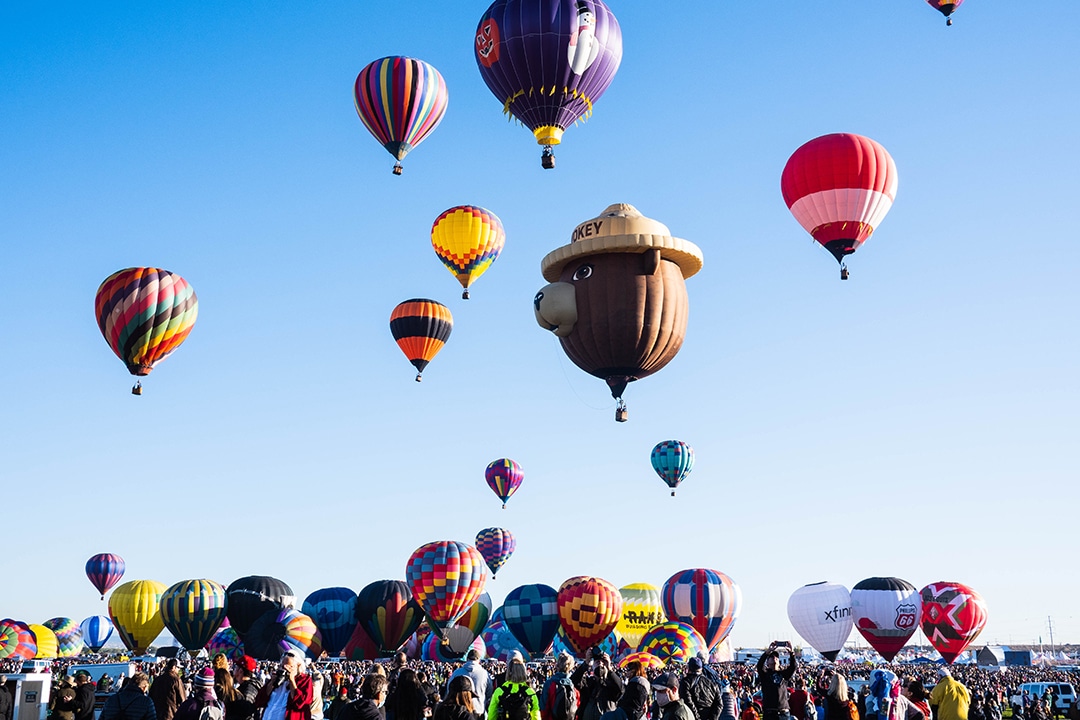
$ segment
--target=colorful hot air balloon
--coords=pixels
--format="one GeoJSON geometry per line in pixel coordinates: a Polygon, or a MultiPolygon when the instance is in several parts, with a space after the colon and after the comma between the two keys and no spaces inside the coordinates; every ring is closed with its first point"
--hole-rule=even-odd
{"type": "Polygon", "coordinates": [[[688,623],[676,621],[666,621],[651,628],[643,636],[638,646],[640,651],[654,655],[666,662],[672,661],[681,663],[685,663],[692,657],[696,657],[699,653],[703,655],[707,654],[707,648],[701,635],[688,623]]]}
{"type": "Polygon", "coordinates": [[[546,584],[530,584],[517,587],[507,595],[502,608],[503,621],[516,640],[534,657],[542,656],[548,652],[560,625],[558,607],[558,591],[546,584]]]}
{"type": "Polygon", "coordinates": [[[399,303],[393,310],[390,320],[390,330],[399,347],[417,371],[416,381],[421,382],[423,370],[445,345],[452,331],[453,321],[449,308],[433,300],[416,298],[399,303]]]}
{"type": "Polygon", "coordinates": [[[723,641],[732,629],[741,609],[742,600],[740,588],[726,574],[710,569],[698,568],[680,571],[666,581],[662,591],[663,606],[668,619],[688,623],[701,634],[710,650],[723,641]]]}
{"type": "Polygon", "coordinates": [[[381,656],[381,652],[372,639],[364,629],[363,625],[358,623],[349,641],[344,648],[344,658],[351,660],[375,660],[381,656]]]}
{"type": "Polygon", "coordinates": [[[946,25],[951,27],[952,23],[951,15],[962,4],[964,0],[926,0],[929,5],[943,14],[947,20],[946,25]]]}
{"type": "Polygon", "coordinates": [[[918,628],[921,614],[921,603],[918,591],[912,584],[902,579],[893,577],[872,577],[859,582],[851,591],[851,605],[855,626],[868,642],[887,661],[891,661],[918,628]]]}
{"type": "Polygon", "coordinates": [[[445,210],[434,222],[431,231],[431,240],[435,253],[451,273],[456,277],[463,288],[462,299],[469,299],[469,286],[485,272],[498,257],[505,245],[505,233],[500,219],[493,213],[483,208],[469,205],[462,205],[445,210]]]}
{"type": "Polygon", "coordinates": [[[985,601],[980,594],[968,586],[956,582],[939,581],[928,585],[920,590],[921,604],[921,627],[928,640],[950,665],[978,636],[986,625],[988,615],[985,601]]]}
{"type": "Polygon", "coordinates": [[[516,541],[511,531],[500,528],[487,528],[479,532],[476,537],[476,547],[485,560],[494,578],[499,569],[506,563],[513,553],[516,547],[516,541]]]}
{"type": "Polygon", "coordinates": [[[636,583],[619,588],[623,603],[620,619],[615,629],[622,639],[626,641],[631,650],[637,650],[642,637],[646,631],[665,620],[660,587],[645,583],[636,583]]]}
{"type": "Polygon", "coordinates": [[[321,636],[314,622],[310,617],[291,607],[271,609],[253,623],[243,638],[243,642],[246,653],[255,659],[266,660],[278,660],[286,650],[298,649],[309,658],[316,659],[322,654],[321,636]]]}
{"type": "MultiPolygon", "coordinates": [[[[189,335],[196,321],[198,312],[198,300],[191,286],[180,276],[165,270],[149,267],[136,267],[119,271],[108,277],[98,289],[95,301],[95,315],[104,338],[117,356],[123,361],[132,375],[147,376],[155,366],[179,347],[189,335]]],[[[141,383],[137,381],[132,394],[141,394],[141,383]]]]}
{"type": "Polygon", "coordinates": [[[437,635],[442,639],[444,629],[454,623],[482,594],[487,580],[482,556],[474,547],[457,541],[439,541],[424,544],[412,554],[406,566],[406,580],[414,597],[423,609],[429,624],[437,635]]]}
{"type": "Polygon", "coordinates": [[[508,500],[516,491],[523,481],[523,471],[520,465],[513,460],[506,458],[502,458],[489,463],[485,471],[485,478],[489,486],[502,501],[504,510],[508,500]]]}
{"type": "Polygon", "coordinates": [[[235,580],[227,586],[227,616],[231,626],[243,641],[247,632],[254,622],[268,611],[294,607],[296,603],[296,598],[292,589],[281,580],[266,576],[249,576],[235,580]]]}
{"type": "Polygon", "coordinates": [[[236,632],[232,627],[222,627],[215,634],[206,645],[207,653],[212,657],[219,653],[223,654],[230,660],[236,660],[245,655],[242,642],[236,632]]]}
{"type": "Polygon", "coordinates": [[[118,555],[106,553],[93,555],[87,560],[85,568],[86,575],[92,584],[99,592],[102,600],[107,592],[119,582],[125,571],[125,561],[118,555]]]}
{"type": "Polygon", "coordinates": [[[30,624],[28,627],[33,634],[37,645],[37,650],[34,657],[37,659],[52,659],[58,657],[59,653],[59,643],[54,632],[44,625],[38,624],[30,624]]]}
{"type": "Polygon", "coordinates": [[[612,633],[620,618],[622,609],[622,598],[617,589],[606,580],[588,576],[577,576],[564,581],[558,592],[557,605],[561,627],[564,631],[568,642],[578,656],[582,656],[587,649],[599,643],[612,633]]]}
{"type": "Polygon", "coordinates": [[[398,56],[390,56],[374,61],[361,70],[354,84],[354,100],[357,113],[368,130],[397,161],[392,173],[399,176],[402,172],[401,160],[439,125],[445,113],[448,102],[447,86],[442,76],[432,65],[417,59],[398,56]]]}
{"type": "Polygon", "coordinates": [[[161,618],[170,632],[190,654],[195,654],[208,644],[226,618],[226,589],[214,580],[196,579],[179,582],[169,587],[163,594],[160,601],[161,618]]]}
{"type": "Polygon", "coordinates": [[[619,668],[624,669],[632,662],[639,662],[647,670],[661,670],[665,667],[665,663],[658,656],[648,652],[633,652],[620,659],[618,663],[619,668]]]}
{"type": "Polygon", "coordinates": [[[621,62],[622,40],[619,24],[607,5],[600,0],[496,0],[480,19],[475,36],[475,52],[479,70],[487,86],[503,106],[503,112],[511,114],[531,130],[543,148],[542,165],[546,168],[554,168],[553,146],[560,143],[563,133],[570,125],[588,118],[595,103],[608,88],[621,62]]]}
{"type": "Polygon", "coordinates": [[[693,448],[685,442],[676,440],[667,440],[657,444],[651,451],[651,463],[654,470],[659,476],[672,490],[671,495],[675,497],[675,488],[689,475],[693,468],[694,454],[693,448]]]}
{"type": "Polygon", "coordinates": [[[74,657],[80,654],[85,646],[83,635],[79,625],[69,618],[57,617],[46,621],[42,624],[54,632],[58,642],[58,658],[74,657]]]}
{"type": "Polygon", "coordinates": [[[423,620],[423,611],[414,598],[406,583],[399,580],[380,580],[365,586],[358,595],[355,608],[356,618],[360,626],[379,651],[389,653],[397,651],[419,627],[423,620]]]}
{"type": "Polygon", "coordinates": [[[454,626],[445,629],[443,643],[449,649],[451,654],[459,656],[464,655],[481,634],[486,626],[492,613],[492,606],[491,599],[488,593],[483,593],[472,606],[468,608],[456,622],[454,626]]]}
{"type": "Polygon", "coordinates": [[[788,618],[796,632],[812,647],[830,661],[835,661],[850,635],[853,624],[850,592],[842,585],[823,581],[803,586],[790,595],[787,606],[788,618]]]}
{"type": "Polygon", "coordinates": [[[469,650],[474,649],[479,653],[480,657],[484,657],[486,650],[482,637],[477,636],[464,652],[459,653],[447,644],[441,641],[437,635],[432,632],[424,642],[421,651],[421,659],[426,661],[439,662],[459,662],[469,650]]]}
{"type": "Polygon", "coordinates": [[[37,641],[28,624],[8,618],[0,621],[0,659],[12,657],[27,660],[34,659],[37,654],[37,641]]]}
{"type": "Polygon", "coordinates": [[[841,265],[841,278],[846,279],[848,275],[844,257],[854,252],[866,241],[888,212],[896,197],[898,178],[895,163],[885,148],[870,138],[848,133],[837,133],[816,138],[799,147],[789,159],[782,173],[781,188],[786,204],[799,223],[814,239],[831,253],[841,265]]]}
{"type": "Polygon", "coordinates": [[[521,644],[507,626],[503,614],[503,607],[496,609],[481,635],[483,641],[485,645],[486,656],[491,659],[503,662],[508,662],[515,651],[526,657],[531,654],[529,650],[521,644]]]}
{"type": "Polygon", "coordinates": [[[108,605],[110,617],[124,644],[132,653],[143,654],[164,628],[164,624],[160,609],[160,600],[166,588],[162,583],[151,580],[136,580],[124,583],[116,588],[110,597],[108,605]]]}
{"type": "MultiPolygon", "coordinates": [[[[580,660],[585,660],[589,648],[579,651],[572,647],[564,628],[560,625],[552,644],[552,653],[556,656],[563,652],[567,653],[580,660]]],[[[614,630],[597,643],[591,647],[612,657],[616,657],[619,651],[620,639],[614,630]]]]}
{"type": "Polygon", "coordinates": [[[333,587],[316,590],[303,601],[302,612],[312,618],[319,630],[323,648],[330,657],[339,657],[351,637],[357,622],[356,608],[357,594],[348,588],[340,587],[333,587]]]}
{"type": "Polygon", "coordinates": [[[82,633],[85,644],[92,652],[99,652],[112,636],[113,630],[113,625],[111,619],[105,616],[91,616],[84,619],[80,624],[80,629],[82,633]]]}

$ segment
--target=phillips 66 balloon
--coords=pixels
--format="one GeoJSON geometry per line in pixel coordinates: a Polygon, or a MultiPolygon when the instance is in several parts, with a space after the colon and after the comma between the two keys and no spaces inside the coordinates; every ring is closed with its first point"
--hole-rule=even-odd
{"type": "Polygon", "coordinates": [[[457,541],[439,541],[426,544],[414,551],[406,566],[406,581],[414,597],[423,609],[432,629],[441,639],[445,628],[457,621],[479,598],[483,592],[487,577],[482,556],[474,547],[457,541]]]}
{"type": "Polygon", "coordinates": [[[891,208],[897,193],[898,177],[895,163],[885,148],[870,138],[848,133],[837,133],[819,137],[804,144],[790,157],[782,173],[781,188],[785,202],[796,219],[811,236],[834,256],[841,266],[841,278],[846,279],[848,275],[844,257],[855,252],[871,235],[891,208]]]}
{"type": "Polygon", "coordinates": [[[544,147],[542,167],[554,168],[553,146],[560,143],[563,133],[570,125],[591,115],[594,104],[609,86],[621,62],[622,40],[619,24],[607,5],[600,0],[495,0],[481,18],[476,31],[474,51],[481,76],[502,106],[504,114],[511,114],[533,132],[538,144],[544,147]]]}
{"type": "Polygon", "coordinates": [[[502,501],[504,510],[508,500],[516,491],[523,481],[523,470],[519,464],[507,457],[490,462],[485,471],[485,479],[492,490],[502,501]]]}
{"type": "Polygon", "coordinates": [[[125,564],[123,559],[118,555],[107,553],[93,555],[86,561],[85,571],[88,578],[101,595],[101,599],[104,600],[104,595],[119,582],[125,572],[125,564]]]}
{"type": "Polygon", "coordinates": [[[463,205],[448,209],[434,221],[431,232],[431,241],[435,253],[447,268],[457,279],[463,288],[462,299],[469,299],[469,286],[480,277],[499,256],[505,244],[505,233],[500,219],[493,213],[483,208],[470,205],[463,205]]]}
{"type": "Polygon", "coordinates": [[[968,586],[953,582],[939,581],[928,585],[920,591],[922,616],[921,627],[928,640],[950,665],[979,635],[987,623],[987,607],[980,594],[968,586]]]}
{"type": "Polygon", "coordinates": [[[681,570],[666,581],[662,591],[663,606],[669,620],[676,620],[690,624],[702,635],[710,651],[723,641],[731,631],[740,613],[742,602],[741,590],[730,577],[721,572],[704,568],[681,570]]]}
{"type": "Polygon", "coordinates": [[[788,618],[796,632],[812,647],[830,661],[834,661],[850,635],[853,624],[850,592],[842,585],[823,581],[803,586],[790,595],[787,606],[788,618]]]}
{"type": "Polygon", "coordinates": [[[671,495],[675,497],[675,488],[689,475],[693,468],[694,458],[693,448],[685,442],[676,440],[661,441],[651,451],[651,463],[654,470],[660,477],[672,490],[671,495]]]}
{"type": "Polygon", "coordinates": [[[858,582],[851,591],[851,605],[855,626],[871,646],[887,661],[891,661],[902,648],[918,628],[921,615],[921,602],[918,591],[911,583],[897,577],[874,577],[858,582]]]}

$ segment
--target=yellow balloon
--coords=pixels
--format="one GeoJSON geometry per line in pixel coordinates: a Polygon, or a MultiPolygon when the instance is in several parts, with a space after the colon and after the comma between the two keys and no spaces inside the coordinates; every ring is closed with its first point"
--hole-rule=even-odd
{"type": "Polygon", "coordinates": [[[636,650],[644,634],[655,625],[666,621],[662,605],[661,588],[645,583],[636,583],[622,587],[619,591],[623,601],[622,613],[615,630],[630,646],[632,651],[636,650]]]}
{"type": "Polygon", "coordinates": [[[505,245],[505,234],[501,221],[494,213],[478,206],[464,205],[445,210],[433,223],[431,234],[432,246],[439,258],[464,288],[463,299],[469,299],[468,290],[473,281],[483,274],[499,255],[505,245]]]}
{"type": "Polygon", "coordinates": [[[143,654],[164,628],[164,623],[160,611],[160,599],[166,588],[162,583],[151,580],[137,580],[124,583],[113,590],[109,600],[109,615],[125,646],[134,654],[143,654]]]}
{"type": "Polygon", "coordinates": [[[36,659],[52,659],[58,657],[59,643],[54,632],[45,626],[38,624],[30,624],[29,628],[36,638],[37,646],[37,650],[36,659]]]}

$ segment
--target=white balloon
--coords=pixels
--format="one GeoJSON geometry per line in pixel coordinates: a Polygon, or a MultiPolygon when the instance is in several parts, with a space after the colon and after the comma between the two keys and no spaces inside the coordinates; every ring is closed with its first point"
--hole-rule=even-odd
{"type": "Polygon", "coordinates": [[[803,586],[790,595],[787,607],[789,621],[800,636],[827,659],[833,662],[848,639],[853,626],[853,618],[850,592],[842,585],[823,581],[803,586]]]}

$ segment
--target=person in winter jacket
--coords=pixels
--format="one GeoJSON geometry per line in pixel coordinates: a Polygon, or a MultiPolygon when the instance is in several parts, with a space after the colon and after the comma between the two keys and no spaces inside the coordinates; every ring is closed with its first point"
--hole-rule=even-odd
{"type": "Polygon", "coordinates": [[[466,676],[470,678],[472,686],[472,692],[476,700],[474,711],[482,715],[486,712],[488,699],[493,688],[491,678],[488,672],[479,662],[480,658],[479,652],[475,648],[471,648],[466,656],[466,662],[451,674],[450,679],[451,681],[460,676],[466,676]]]}
{"type": "Polygon", "coordinates": [[[539,700],[536,693],[528,683],[527,671],[523,660],[513,659],[507,666],[504,682],[495,690],[489,703],[487,716],[487,720],[540,720],[539,700]]]}
{"type": "Polygon", "coordinates": [[[278,670],[266,685],[262,687],[255,702],[257,708],[263,708],[262,720],[311,720],[312,681],[305,671],[305,661],[301,652],[295,649],[291,649],[283,655],[278,670]]]}
{"type": "Polygon", "coordinates": [[[105,702],[100,714],[100,720],[116,720],[120,717],[124,720],[156,720],[156,712],[153,701],[146,695],[149,687],[149,678],[145,673],[135,672],[119,692],[113,695],[105,702]]]}
{"type": "Polygon", "coordinates": [[[687,664],[687,673],[680,683],[679,692],[680,697],[694,715],[696,720],[717,720],[720,713],[720,695],[719,688],[711,677],[703,673],[703,662],[697,657],[691,657],[687,664]]]}
{"type": "Polygon", "coordinates": [[[939,681],[930,694],[930,704],[936,720],[968,720],[968,711],[970,703],[970,694],[965,686],[953,678],[948,668],[943,667],[938,670],[939,681]]]}
{"type": "MultiPolygon", "coordinates": [[[[224,717],[224,703],[218,700],[214,689],[215,675],[211,667],[205,667],[194,677],[191,694],[177,710],[173,720],[198,720],[204,708],[209,707],[216,707],[220,712],[219,717],[224,717]]],[[[126,716],[124,720],[129,720],[126,716]]]]}
{"type": "Polygon", "coordinates": [[[649,706],[651,694],[651,687],[646,675],[645,667],[638,661],[632,661],[625,666],[624,670],[626,677],[622,695],[617,704],[617,708],[622,710],[628,720],[641,720],[645,715],[649,706]]]}
{"type": "Polygon", "coordinates": [[[599,720],[600,716],[615,709],[624,689],[621,678],[612,670],[610,658],[602,651],[597,648],[591,648],[588,661],[580,664],[571,675],[571,679],[580,692],[580,703],[576,720],[599,720]]]}
{"type": "Polygon", "coordinates": [[[475,710],[476,697],[473,691],[472,681],[468,675],[460,675],[451,678],[448,686],[447,697],[435,707],[434,720],[481,720],[483,715],[477,714],[475,710]]]}
{"type": "Polygon", "coordinates": [[[654,716],[654,720],[695,720],[692,712],[679,695],[679,679],[672,673],[663,673],[653,680],[652,687],[655,692],[656,701],[659,711],[658,715],[654,716]]]}
{"type": "Polygon", "coordinates": [[[384,675],[370,674],[364,677],[360,687],[360,697],[343,708],[339,716],[340,720],[384,720],[382,707],[385,703],[389,692],[389,681],[384,675]]]}
{"type": "Polygon", "coordinates": [[[178,708],[187,699],[187,693],[180,676],[177,662],[174,658],[167,661],[163,673],[155,678],[149,690],[149,696],[155,707],[157,714],[157,720],[172,720],[178,708]]]}

